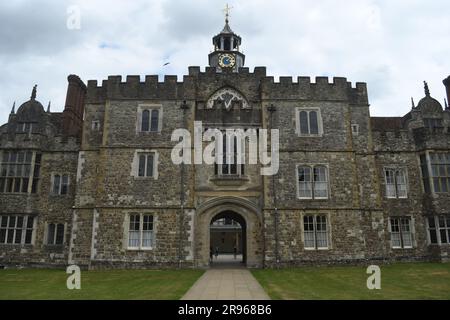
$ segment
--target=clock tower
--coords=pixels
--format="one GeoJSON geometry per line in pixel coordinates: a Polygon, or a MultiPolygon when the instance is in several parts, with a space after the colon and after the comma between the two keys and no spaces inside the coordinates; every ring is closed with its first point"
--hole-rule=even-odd
{"type": "Polygon", "coordinates": [[[232,31],[229,25],[229,11],[231,8],[227,6],[225,10],[226,14],[225,25],[222,31],[217,35],[213,37],[214,51],[209,54],[209,66],[217,68],[218,71],[229,72],[237,72],[239,67],[244,67],[245,55],[240,52],[241,38],[232,31]]]}

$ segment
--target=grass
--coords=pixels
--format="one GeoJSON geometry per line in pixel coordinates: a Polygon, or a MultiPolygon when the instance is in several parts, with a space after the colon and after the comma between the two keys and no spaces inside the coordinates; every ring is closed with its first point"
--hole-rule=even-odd
{"type": "Polygon", "coordinates": [[[293,269],[269,270],[253,270],[253,274],[272,299],[315,300],[327,299],[332,300],[375,300],[379,299],[394,300],[450,300],[450,264],[426,263],[410,263],[381,266],[381,290],[368,290],[366,284],[369,274],[366,274],[366,267],[313,267],[293,269]]]}
{"type": "Polygon", "coordinates": [[[67,290],[66,282],[69,275],[63,270],[37,269],[29,269],[17,270],[0,270],[0,300],[14,300],[18,299],[31,300],[58,300],[62,299],[71,300],[85,299],[90,300],[107,300],[111,299],[126,300],[175,300],[181,298],[185,293],[204,272],[199,270],[119,270],[97,271],[81,271],[81,290],[67,290]]]}

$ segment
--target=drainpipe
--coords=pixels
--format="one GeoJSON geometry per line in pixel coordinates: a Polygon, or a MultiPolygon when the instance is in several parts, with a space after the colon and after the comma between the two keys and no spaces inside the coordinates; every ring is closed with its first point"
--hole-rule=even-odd
{"type": "MultiPolygon", "coordinates": [[[[279,268],[280,259],[279,256],[279,242],[278,231],[279,217],[277,205],[277,197],[275,185],[275,176],[277,175],[272,175],[272,180],[271,178],[272,186],[273,197],[274,213],[274,229],[275,245],[275,249],[276,267],[279,268]]],[[[270,112],[270,127],[272,130],[273,126],[273,116],[275,111],[276,113],[276,107],[272,104],[268,107],[268,111],[270,112]]],[[[273,142],[274,141],[271,141],[271,146],[273,142]]]]}
{"type": "MultiPolygon", "coordinates": [[[[180,203],[179,226],[179,235],[178,254],[179,268],[182,269],[183,257],[183,242],[184,210],[185,197],[184,188],[185,165],[183,161],[181,164],[180,171],[180,203]]],[[[187,128],[186,117],[186,112],[189,108],[185,99],[180,107],[183,111],[183,128],[187,128]]]]}

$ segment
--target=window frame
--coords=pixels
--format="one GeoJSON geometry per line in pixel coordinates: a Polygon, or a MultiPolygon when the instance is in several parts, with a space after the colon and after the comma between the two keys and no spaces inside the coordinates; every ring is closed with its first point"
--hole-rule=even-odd
{"type": "Polygon", "coordinates": [[[33,246],[35,241],[36,221],[36,217],[33,215],[2,214],[0,217],[0,245],[11,246],[33,246]],[[20,243],[16,243],[17,230],[21,230],[21,236],[20,243]],[[18,218],[23,218],[22,227],[17,227],[18,218]],[[8,236],[11,231],[13,232],[12,241],[11,243],[8,243],[8,236]],[[29,243],[27,243],[27,233],[31,230],[31,235],[29,243]],[[14,217],[14,225],[12,228],[10,225],[11,217],[14,217]],[[3,222],[6,216],[6,226],[3,226],[3,222]],[[33,224],[29,228],[29,220],[33,224]],[[4,239],[2,242],[2,234],[4,234],[4,239]]]}
{"type": "Polygon", "coordinates": [[[64,223],[47,223],[46,228],[45,245],[48,246],[64,246],[66,238],[66,224],[64,223]],[[57,227],[62,226],[62,243],[57,243],[59,233],[58,232],[59,228],[57,227]],[[53,238],[50,244],[49,242],[50,238],[50,226],[52,225],[54,226],[53,237],[53,238]]]}
{"type": "MultiPolygon", "coordinates": [[[[215,153],[221,145],[222,147],[222,152],[216,153],[219,158],[222,154],[222,164],[217,163],[217,156],[214,164],[214,168],[215,176],[219,178],[240,178],[245,176],[246,169],[245,168],[245,163],[238,164],[238,157],[239,153],[237,149],[239,144],[238,143],[238,138],[236,135],[232,134],[227,135],[227,129],[238,130],[246,130],[241,128],[223,128],[218,130],[220,130],[222,134],[222,140],[221,144],[216,141],[215,148],[215,153]],[[227,150],[227,144],[229,135],[234,139],[233,145],[234,149],[232,153],[227,150]],[[230,156],[233,156],[234,163],[226,163],[226,159],[230,156]],[[229,173],[224,173],[224,167],[228,167],[229,173]],[[235,166],[236,173],[232,173],[232,166],[235,166]]],[[[241,154],[243,154],[245,150],[245,142],[241,144],[241,154]]]]}
{"type": "Polygon", "coordinates": [[[424,193],[431,194],[435,196],[442,194],[444,195],[450,193],[450,152],[445,152],[432,150],[428,150],[418,155],[418,161],[421,169],[422,187],[424,193]],[[433,162],[432,158],[437,155],[442,155],[446,159],[445,162],[433,162]],[[440,172],[440,166],[443,167],[446,175],[434,175],[434,171],[440,172]],[[446,180],[446,185],[447,191],[442,191],[442,180],[446,180]],[[438,181],[440,190],[437,192],[435,182],[436,178],[438,181]],[[433,170],[433,166],[438,166],[437,170],[433,170]],[[426,164],[422,163],[425,158],[426,164]],[[425,167],[426,171],[424,172],[425,167]],[[426,176],[423,174],[426,173],[426,176]]]}
{"type": "Polygon", "coordinates": [[[296,133],[298,137],[322,137],[324,132],[323,129],[323,119],[321,115],[321,109],[318,107],[297,107],[295,111],[295,115],[296,133]],[[300,113],[304,111],[307,112],[308,130],[309,134],[305,134],[301,132],[300,113]],[[318,133],[316,134],[311,134],[310,116],[310,112],[316,112],[317,114],[317,119],[318,133]]]}
{"type": "Polygon", "coordinates": [[[70,175],[68,174],[52,173],[51,180],[51,187],[50,191],[51,195],[58,196],[66,196],[69,194],[70,188],[70,175]],[[56,177],[60,178],[59,179],[58,186],[58,190],[56,193],[55,190],[56,177]],[[66,192],[62,194],[63,186],[65,186],[66,190],[66,192]],[[67,183],[65,184],[63,183],[64,179],[65,176],[67,179],[67,183]]]}
{"type": "MultiPolygon", "coordinates": [[[[149,213],[145,212],[143,213],[131,212],[127,214],[126,233],[126,250],[133,251],[150,251],[154,250],[155,246],[156,239],[155,234],[156,234],[155,229],[155,225],[156,221],[154,213],[149,213]],[[144,247],[143,245],[144,237],[143,239],[144,225],[144,217],[146,216],[151,217],[151,223],[152,227],[151,232],[151,247],[144,247]],[[139,246],[130,246],[130,235],[132,231],[136,232],[137,231],[139,232],[139,246]],[[130,225],[132,216],[139,216],[139,230],[135,230],[131,230],[130,225]]],[[[150,230],[145,230],[148,231],[150,230]]]]}
{"type": "Polygon", "coordinates": [[[0,159],[0,194],[34,194],[38,193],[38,189],[40,177],[40,168],[42,160],[42,153],[34,150],[26,149],[5,149],[0,151],[1,156],[0,159]],[[23,161],[19,161],[20,157],[20,154],[23,154],[23,161]],[[15,160],[12,162],[12,155],[15,155],[15,160]],[[27,160],[29,154],[31,155],[31,159],[27,160]],[[28,175],[22,174],[22,173],[28,171],[28,175]],[[4,161],[6,154],[8,159],[4,161]],[[18,174],[19,170],[21,172],[20,177],[18,174]],[[17,183],[19,183],[18,191],[17,188],[17,183]],[[13,171],[13,175],[10,175],[11,171],[13,171]]]}
{"type": "Polygon", "coordinates": [[[431,182],[432,189],[435,194],[446,194],[450,193],[450,152],[429,152],[429,158],[428,156],[429,164],[429,175],[431,182]],[[432,156],[438,157],[441,156],[445,159],[445,162],[433,162],[432,156]],[[434,171],[432,167],[437,166],[438,175],[434,175],[434,171]],[[445,180],[445,186],[448,191],[443,191],[443,185],[442,180],[445,180]],[[436,187],[435,180],[437,180],[439,185],[439,191],[436,191],[436,187]],[[440,172],[441,166],[445,172],[445,175],[441,175],[440,172]]]}
{"type": "MultiPolygon", "coordinates": [[[[159,154],[157,150],[151,149],[135,149],[134,152],[133,157],[130,168],[130,176],[135,180],[146,180],[151,179],[158,180],[159,176],[158,168],[159,160],[159,154]],[[140,155],[143,154],[152,154],[154,155],[153,160],[153,176],[151,177],[139,176],[139,167],[140,155]]],[[[147,163],[146,161],[146,165],[147,167],[147,163]]]]}
{"type": "Polygon", "coordinates": [[[450,216],[449,214],[443,215],[435,215],[426,217],[427,236],[428,244],[429,245],[446,246],[450,246],[450,216]],[[432,243],[431,240],[431,232],[430,234],[431,229],[434,229],[436,236],[437,243],[432,243]],[[447,242],[442,242],[441,232],[442,230],[446,230],[446,232],[447,242]],[[429,222],[429,218],[433,218],[435,226],[434,228],[431,228],[429,222]],[[445,226],[443,227],[440,226],[440,218],[443,218],[445,226]]]}
{"type": "Polygon", "coordinates": [[[406,167],[385,166],[383,169],[383,173],[385,185],[385,198],[390,199],[408,199],[409,195],[408,171],[406,167]],[[388,183],[387,171],[389,171],[393,172],[393,183],[388,183]],[[404,180],[404,184],[398,183],[398,173],[402,173],[404,180]],[[401,190],[400,185],[405,185],[405,195],[400,197],[399,193],[401,190]],[[393,186],[394,196],[390,196],[388,190],[388,185],[393,186]]]}
{"type": "Polygon", "coordinates": [[[297,195],[297,199],[302,200],[329,200],[331,197],[329,168],[329,164],[296,164],[296,181],[297,195]],[[300,196],[300,192],[299,169],[301,167],[310,169],[310,179],[311,193],[311,197],[304,197],[300,196]],[[317,197],[315,194],[315,186],[316,182],[322,183],[326,182],[327,188],[327,197],[317,197]],[[325,178],[326,176],[326,181],[317,181],[314,180],[315,172],[315,168],[321,168],[321,167],[326,169],[325,178]]]}
{"type": "MultiPolygon", "coordinates": [[[[331,227],[330,223],[329,214],[321,213],[317,214],[303,214],[301,222],[302,224],[302,233],[303,247],[305,251],[324,251],[331,250],[331,227]],[[325,231],[327,246],[325,247],[319,247],[318,244],[319,243],[317,235],[318,234],[317,223],[317,218],[325,218],[325,225],[326,229],[325,231]],[[306,246],[306,240],[305,219],[308,218],[312,218],[312,222],[313,230],[308,230],[313,236],[314,247],[306,246]]],[[[322,232],[324,230],[319,230],[322,232]]]]}
{"type": "Polygon", "coordinates": [[[388,224],[389,229],[391,248],[391,249],[396,250],[407,250],[414,249],[414,241],[415,237],[414,226],[414,219],[410,216],[390,216],[388,222],[389,220],[389,226],[388,224]],[[409,233],[411,244],[411,246],[406,246],[404,242],[404,238],[403,235],[405,231],[403,230],[403,226],[402,222],[405,220],[408,221],[409,233]],[[393,239],[393,234],[398,234],[399,236],[400,242],[400,246],[394,246],[393,239]],[[398,232],[394,232],[392,228],[393,228],[392,220],[398,220],[398,226],[399,230],[398,232]]]}
{"type": "Polygon", "coordinates": [[[26,134],[29,136],[31,136],[33,132],[33,129],[36,124],[36,122],[18,122],[16,126],[16,133],[19,134],[26,134]]]}
{"type": "Polygon", "coordinates": [[[100,120],[92,120],[91,125],[91,130],[94,131],[100,131],[101,129],[101,127],[100,120]]]}
{"type": "Polygon", "coordinates": [[[360,131],[360,127],[359,124],[353,123],[351,125],[351,131],[353,136],[359,136],[360,131]]]}
{"type": "Polygon", "coordinates": [[[163,120],[163,108],[161,104],[139,104],[138,106],[136,126],[137,133],[144,134],[160,133],[162,132],[163,120]],[[158,117],[157,130],[152,130],[152,115],[153,111],[158,111],[158,117]],[[143,122],[143,117],[144,111],[148,111],[149,113],[148,126],[148,130],[142,130],[143,122]]]}
{"type": "Polygon", "coordinates": [[[156,156],[155,152],[138,152],[137,155],[137,168],[136,177],[142,179],[147,179],[154,178],[155,180],[156,174],[156,156]],[[144,175],[140,176],[141,155],[145,157],[144,170],[144,175]],[[148,175],[148,164],[150,155],[152,158],[152,175],[148,175]]]}

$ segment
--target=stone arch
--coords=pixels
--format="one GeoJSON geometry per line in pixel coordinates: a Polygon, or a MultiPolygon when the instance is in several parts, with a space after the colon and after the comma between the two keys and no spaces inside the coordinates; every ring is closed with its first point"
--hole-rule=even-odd
{"type": "MultiPolygon", "coordinates": [[[[246,220],[239,214],[233,211],[221,211],[221,212],[212,217],[211,224],[215,221],[220,219],[225,218],[231,219],[235,221],[240,225],[241,229],[239,239],[234,243],[236,248],[240,248],[242,255],[242,260],[237,262],[241,262],[246,264],[247,260],[247,227],[246,220]]],[[[210,244],[213,245],[212,236],[213,231],[210,227],[210,244]]],[[[214,249],[214,246],[211,247],[214,249]]]]}
{"type": "Polygon", "coordinates": [[[261,267],[263,258],[263,232],[262,215],[260,209],[248,200],[236,197],[220,197],[206,202],[197,208],[195,223],[195,254],[196,266],[201,267],[209,267],[210,235],[210,224],[215,218],[226,212],[231,212],[240,217],[245,221],[246,233],[246,263],[247,267],[261,267]]]}
{"type": "Polygon", "coordinates": [[[207,102],[206,107],[207,109],[211,109],[215,106],[218,101],[222,102],[227,110],[230,110],[233,106],[236,103],[240,105],[242,109],[249,109],[250,105],[244,96],[237,90],[233,88],[229,87],[223,87],[211,95],[207,102]]]}

